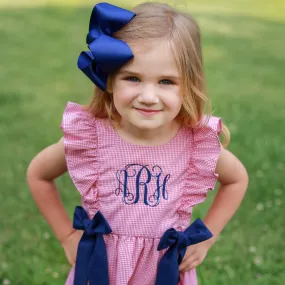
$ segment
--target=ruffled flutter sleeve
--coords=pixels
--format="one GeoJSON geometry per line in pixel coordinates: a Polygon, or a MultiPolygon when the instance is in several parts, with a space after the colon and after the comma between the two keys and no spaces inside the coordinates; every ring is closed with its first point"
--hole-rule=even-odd
{"type": "Polygon", "coordinates": [[[62,122],[60,126],[64,135],[64,144],[66,161],[69,174],[75,186],[82,196],[86,198],[94,201],[96,197],[94,190],[90,191],[92,187],[97,181],[98,166],[97,159],[97,142],[96,119],[92,115],[85,111],[81,105],[70,102],[69,101],[63,114],[62,122]]]}
{"type": "Polygon", "coordinates": [[[221,144],[219,139],[219,135],[221,131],[221,119],[216,117],[211,116],[207,122],[205,117],[199,127],[192,129],[192,141],[191,158],[189,163],[188,174],[186,179],[184,193],[180,209],[180,213],[189,215],[192,207],[204,201],[206,198],[208,190],[214,190],[218,176],[215,172],[216,166],[221,150],[221,144]]]}

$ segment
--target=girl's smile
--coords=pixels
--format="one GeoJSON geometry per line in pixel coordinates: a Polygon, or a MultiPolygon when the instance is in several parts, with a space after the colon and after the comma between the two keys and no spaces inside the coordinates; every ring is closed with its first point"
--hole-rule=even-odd
{"type": "Polygon", "coordinates": [[[161,110],[147,109],[135,108],[138,112],[145,116],[150,116],[158,114],[160,111],[161,113],[161,110]]]}

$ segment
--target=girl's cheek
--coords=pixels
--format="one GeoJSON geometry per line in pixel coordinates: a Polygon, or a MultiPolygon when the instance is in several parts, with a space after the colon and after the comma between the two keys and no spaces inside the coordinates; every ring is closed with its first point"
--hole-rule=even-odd
{"type": "Polygon", "coordinates": [[[130,104],[133,100],[135,97],[136,92],[134,87],[127,86],[129,85],[127,84],[118,84],[114,90],[114,94],[117,100],[118,101],[122,104],[130,104]]]}
{"type": "Polygon", "coordinates": [[[168,107],[173,109],[174,108],[180,108],[182,104],[182,100],[181,95],[180,97],[178,90],[177,92],[173,90],[175,92],[172,92],[166,93],[163,99],[163,103],[168,107]]]}

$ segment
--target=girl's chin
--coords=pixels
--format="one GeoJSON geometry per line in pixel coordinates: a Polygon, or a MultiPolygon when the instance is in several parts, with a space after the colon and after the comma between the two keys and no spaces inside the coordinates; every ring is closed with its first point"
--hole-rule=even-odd
{"type": "Polygon", "coordinates": [[[152,122],[148,121],[150,122],[134,122],[131,124],[135,127],[144,131],[147,131],[156,130],[162,127],[163,127],[163,125],[157,122],[152,122]]]}

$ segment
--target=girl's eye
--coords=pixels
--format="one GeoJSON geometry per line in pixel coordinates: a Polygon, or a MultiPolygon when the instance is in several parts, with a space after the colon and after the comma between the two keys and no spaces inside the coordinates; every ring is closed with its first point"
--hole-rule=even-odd
{"type": "Polygon", "coordinates": [[[140,80],[136,77],[130,77],[132,76],[125,78],[125,80],[133,82],[139,82],[140,80]]]}
{"type": "Polygon", "coordinates": [[[169,85],[174,84],[174,82],[170,80],[166,79],[164,79],[159,82],[164,85],[169,85]]]}

